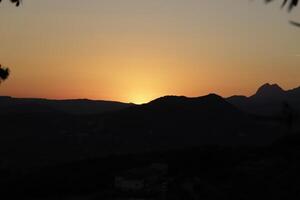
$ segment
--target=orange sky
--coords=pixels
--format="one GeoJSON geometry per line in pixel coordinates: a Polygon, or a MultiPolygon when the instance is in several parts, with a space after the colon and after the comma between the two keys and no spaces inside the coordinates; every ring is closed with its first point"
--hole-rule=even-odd
{"type": "Polygon", "coordinates": [[[24,0],[22,7],[16,9],[13,5],[3,2],[0,6],[0,63],[11,68],[11,77],[0,86],[0,94],[21,97],[40,97],[60,99],[73,98],[107,99],[128,102],[142,103],[164,95],[175,95],[198,96],[213,92],[225,96],[236,94],[250,95],[262,84],[266,82],[277,83],[287,88],[300,86],[300,30],[286,23],[290,19],[300,19],[297,9],[291,15],[279,9],[278,3],[266,6],[257,1],[253,2],[237,0],[222,1],[218,0],[125,0],[89,0],[87,4],[80,0],[24,0]]]}

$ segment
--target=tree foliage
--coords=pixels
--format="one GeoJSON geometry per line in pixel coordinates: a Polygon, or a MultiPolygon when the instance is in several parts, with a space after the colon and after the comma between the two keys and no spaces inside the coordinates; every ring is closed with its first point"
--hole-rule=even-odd
{"type": "MultiPolygon", "coordinates": [[[[282,8],[288,6],[288,10],[290,11],[295,7],[298,5],[299,0],[283,0],[282,4],[282,8]]],[[[265,0],[266,3],[269,3],[275,1],[273,0],[265,0]]]]}
{"type": "MultiPolygon", "coordinates": [[[[16,4],[14,5],[19,6],[22,0],[10,0],[10,2],[16,4]]],[[[2,1],[3,0],[0,0],[0,4],[2,1]]]]}
{"type": "Polygon", "coordinates": [[[9,69],[1,66],[0,64],[0,83],[6,79],[8,78],[9,74],[9,69]]]}
{"type": "MultiPolygon", "coordinates": [[[[297,6],[298,6],[299,0],[283,0],[282,5],[281,7],[283,8],[287,6],[289,11],[292,11],[293,8],[297,6]]],[[[299,22],[291,21],[290,22],[291,24],[295,26],[300,27],[300,23],[299,22]]],[[[273,0],[265,0],[266,3],[269,3],[275,1],[273,0]]]]}

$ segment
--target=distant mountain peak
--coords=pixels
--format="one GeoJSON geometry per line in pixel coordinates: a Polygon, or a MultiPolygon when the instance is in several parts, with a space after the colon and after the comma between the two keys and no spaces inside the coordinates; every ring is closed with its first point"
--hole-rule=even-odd
{"type": "Polygon", "coordinates": [[[258,90],[265,89],[277,89],[283,91],[283,90],[278,84],[274,84],[266,83],[262,85],[258,90]]]}
{"type": "Polygon", "coordinates": [[[285,91],[277,84],[271,84],[267,83],[263,85],[257,90],[257,91],[255,95],[256,96],[271,97],[281,95],[283,95],[285,91]]]}

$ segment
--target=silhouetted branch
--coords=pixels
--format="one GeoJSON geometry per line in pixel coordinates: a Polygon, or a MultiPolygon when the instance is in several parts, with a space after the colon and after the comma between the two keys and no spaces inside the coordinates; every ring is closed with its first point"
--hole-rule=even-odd
{"type": "MultiPolygon", "coordinates": [[[[11,3],[13,3],[17,6],[19,6],[20,5],[22,0],[10,0],[11,3]]],[[[2,1],[3,0],[0,0],[0,4],[2,1]]]]}
{"type": "MultiPolygon", "coordinates": [[[[293,8],[297,6],[298,6],[299,0],[283,0],[282,6],[281,7],[283,8],[287,6],[288,6],[288,10],[289,12],[292,11],[293,8]]],[[[294,25],[295,26],[300,27],[300,23],[299,22],[291,21],[290,20],[290,24],[294,25]]],[[[275,1],[273,0],[265,0],[266,3],[269,3],[275,1]]]]}
{"type": "MultiPolygon", "coordinates": [[[[281,7],[283,8],[288,5],[288,10],[290,11],[295,7],[298,5],[299,0],[283,0],[282,6],[281,7]]],[[[266,3],[269,3],[275,1],[273,0],[265,0],[266,3]]]]}
{"type": "Polygon", "coordinates": [[[291,24],[295,26],[300,27],[300,23],[299,22],[291,21],[290,20],[290,24],[291,24]]]}

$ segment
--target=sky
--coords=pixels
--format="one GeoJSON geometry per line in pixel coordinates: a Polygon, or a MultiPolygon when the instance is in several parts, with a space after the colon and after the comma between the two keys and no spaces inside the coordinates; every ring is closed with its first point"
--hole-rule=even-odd
{"type": "Polygon", "coordinates": [[[235,95],[252,95],[259,86],[265,83],[277,83],[285,89],[300,87],[300,28],[289,25],[288,21],[300,19],[299,7],[290,14],[280,8],[280,2],[265,5],[262,0],[99,0],[23,0],[22,7],[16,8],[6,0],[0,4],[0,63],[10,68],[12,76],[0,85],[0,95],[19,97],[34,97],[56,99],[82,98],[110,100],[126,102],[143,103],[164,95],[202,96],[211,93],[216,93],[224,97],[235,95]]]}

